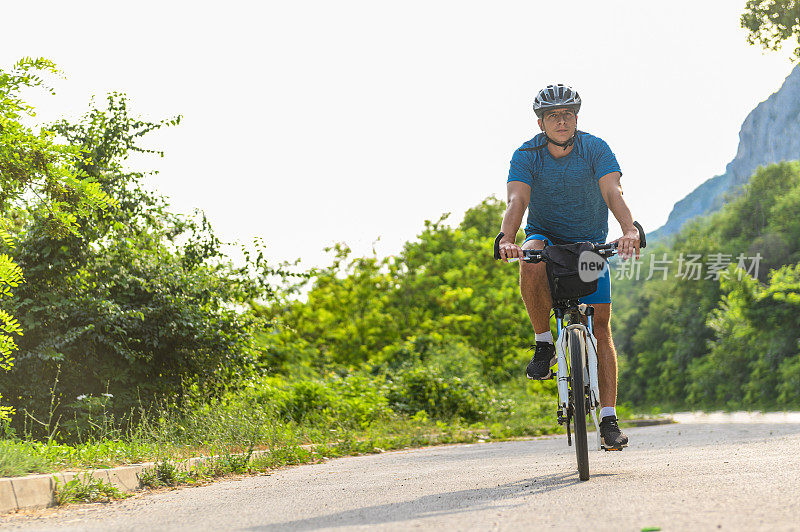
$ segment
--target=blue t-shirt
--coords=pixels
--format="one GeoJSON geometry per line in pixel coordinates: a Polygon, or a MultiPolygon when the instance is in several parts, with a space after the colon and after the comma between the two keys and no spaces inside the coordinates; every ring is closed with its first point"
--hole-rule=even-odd
{"type": "Polygon", "coordinates": [[[554,238],[572,242],[587,241],[604,244],[608,231],[608,209],[599,186],[599,179],[611,172],[621,171],[613,152],[603,140],[588,133],[577,131],[573,149],[567,156],[557,159],[553,158],[547,147],[539,149],[529,149],[545,144],[543,133],[526,142],[513,154],[507,182],[520,181],[530,185],[531,192],[526,229],[526,235],[541,233],[554,238]]]}

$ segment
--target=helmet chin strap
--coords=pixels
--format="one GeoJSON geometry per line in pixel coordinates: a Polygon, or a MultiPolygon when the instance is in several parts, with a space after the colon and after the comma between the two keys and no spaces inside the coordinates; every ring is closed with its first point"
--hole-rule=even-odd
{"type": "Polygon", "coordinates": [[[546,141],[553,144],[561,147],[565,151],[574,144],[575,133],[571,138],[564,142],[559,142],[555,140],[548,136],[546,132],[544,132],[545,137],[546,141]]]}

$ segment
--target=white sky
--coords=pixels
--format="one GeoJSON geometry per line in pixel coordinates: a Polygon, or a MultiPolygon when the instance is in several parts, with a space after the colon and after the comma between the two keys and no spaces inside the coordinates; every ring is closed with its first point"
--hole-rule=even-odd
{"type": "MultiPolygon", "coordinates": [[[[111,89],[128,93],[134,113],[154,119],[183,114],[182,125],[149,138],[148,145],[166,151],[166,158],[137,160],[138,166],[162,172],[152,183],[181,213],[203,208],[223,239],[265,238],[274,260],[302,258],[304,266],[326,264],[323,247],[337,241],[347,241],[359,253],[369,253],[375,238],[379,255],[394,253],[423,228],[423,221],[451,211],[457,223],[465,210],[493,193],[503,198],[510,154],[538,131],[530,105],[538,89],[552,81],[573,84],[584,100],[578,127],[606,139],[622,165],[626,201],[647,230],[662,225],[674,203],[707,178],[720,173],[736,153],[739,127],[749,111],[778,88],[792,69],[787,53],[766,55],[747,44],[738,20],[745,0],[646,2],[441,1],[161,2],[16,2],[3,4],[0,61],[4,69],[25,55],[52,58],[68,77],[56,84],[57,95],[33,98],[43,120],[83,114],[93,93],[101,100],[111,89]]],[[[611,216],[611,237],[620,233],[611,216]]]]}

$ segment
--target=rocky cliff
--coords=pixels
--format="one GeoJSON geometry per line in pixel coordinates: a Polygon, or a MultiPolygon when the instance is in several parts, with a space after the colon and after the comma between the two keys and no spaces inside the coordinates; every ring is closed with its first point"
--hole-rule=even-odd
{"type": "Polygon", "coordinates": [[[709,179],[675,204],[665,225],[648,236],[652,239],[660,239],[677,233],[685,222],[697,216],[710,213],[718,209],[747,182],[757,168],[777,162],[800,159],[800,64],[793,69],[778,91],[762,102],[747,116],[740,130],[738,151],[734,159],[727,165],[725,173],[709,179]]]}

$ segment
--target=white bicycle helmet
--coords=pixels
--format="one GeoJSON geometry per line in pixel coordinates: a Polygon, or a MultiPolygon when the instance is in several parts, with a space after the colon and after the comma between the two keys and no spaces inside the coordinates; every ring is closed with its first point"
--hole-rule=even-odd
{"type": "Polygon", "coordinates": [[[534,111],[538,118],[543,118],[546,111],[557,108],[570,108],[577,115],[581,106],[581,99],[578,93],[572,87],[562,84],[556,84],[554,85],[549,85],[540,91],[534,100],[533,107],[534,111]]]}

